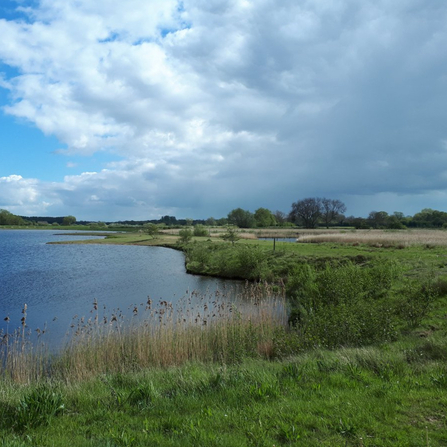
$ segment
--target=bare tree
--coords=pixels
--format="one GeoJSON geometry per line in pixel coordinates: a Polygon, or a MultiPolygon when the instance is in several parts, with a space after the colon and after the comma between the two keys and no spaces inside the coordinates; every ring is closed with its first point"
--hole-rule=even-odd
{"type": "Polygon", "coordinates": [[[278,225],[283,225],[286,221],[287,217],[285,213],[281,211],[277,210],[274,214],[274,216],[278,225]]]}
{"type": "Polygon", "coordinates": [[[315,228],[322,214],[322,207],[320,198],[308,198],[292,203],[292,209],[289,215],[291,221],[296,223],[301,224],[306,228],[315,228]]]}
{"type": "Polygon", "coordinates": [[[326,228],[329,228],[329,224],[335,220],[338,216],[344,214],[347,208],[344,203],[338,200],[323,198],[321,200],[321,205],[322,219],[326,226],[326,228]]]}

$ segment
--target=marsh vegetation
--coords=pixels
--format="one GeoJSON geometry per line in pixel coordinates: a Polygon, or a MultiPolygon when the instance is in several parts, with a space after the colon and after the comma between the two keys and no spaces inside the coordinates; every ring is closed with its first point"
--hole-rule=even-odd
{"type": "Polygon", "coordinates": [[[299,235],[297,243],[278,243],[274,252],[271,241],[260,241],[252,231],[249,238],[228,242],[211,230],[206,236],[193,236],[183,241],[175,234],[158,234],[156,239],[143,234],[116,235],[87,243],[107,244],[168,245],[183,249],[189,272],[249,279],[244,290],[246,306],[222,307],[218,296],[204,296],[197,308],[190,307],[186,296],[184,306],[175,313],[168,302],[148,302],[136,310],[148,314],[141,325],[125,325],[119,314],[105,315],[92,313],[90,321],[78,319],[73,325],[73,334],[65,350],[54,356],[26,345],[26,334],[20,330],[9,338],[8,357],[3,357],[0,439],[4,446],[47,445],[135,446],[142,445],[179,446],[268,446],[277,445],[336,446],[442,446],[447,444],[447,366],[447,257],[444,231],[361,232],[309,232],[299,235]],[[326,242],[322,236],[337,238],[326,242]]]}

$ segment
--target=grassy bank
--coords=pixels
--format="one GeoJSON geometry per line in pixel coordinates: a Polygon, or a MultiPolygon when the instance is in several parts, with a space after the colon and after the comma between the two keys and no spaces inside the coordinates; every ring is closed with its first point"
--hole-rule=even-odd
{"type": "Polygon", "coordinates": [[[445,355],[437,341],[416,341],[411,347],[405,344],[384,348],[347,349],[313,352],[282,361],[247,360],[233,365],[216,364],[206,365],[195,363],[167,369],[148,369],[140,372],[106,374],[78,383],[50,382],[28,387],[2,387],[1,446],[53,445],[92,446],[282,446],[294,445],[317,446],[444,446],[447,442],[445,417],[446,399],[445,355]]]}
{"type": "MultiPolygon", "coordinates": [[[[251,236],[231,244],[216,236],[194,239],[180,246],[176,234],[163,234],[154,239],[144,234],[112,235],[106,239],[87,242],[171,246],[185,251],[187,268],[193,272],[258,280],[257,284],[246,283],[245,306],[222,306],[218,295],[190,310],[188,303],[176,314],[168,302],[147,303],[148,319],[136,326],[124,325],[119,315],[111,315],[106,322],[93,314],[89,321],[79,321],[64,352],[54,357],[43,351],[37,352],[24,342],[23,331],[11,336],[8,357],[4,357],[0,393],[0,446],[62,445],[85,446],[289,446],[447,446],[447,289],[446,274],[447,256],[442,242],[402,243],[402,233],[380,246],[360,234],[356,240],[318,243],[286,244],[258,241],[251,236]],[[284,290],[287,294],[288,315],[282,297],[284,290]]],[[[430,241],[443,240],[444,231],[430,241]]]]}

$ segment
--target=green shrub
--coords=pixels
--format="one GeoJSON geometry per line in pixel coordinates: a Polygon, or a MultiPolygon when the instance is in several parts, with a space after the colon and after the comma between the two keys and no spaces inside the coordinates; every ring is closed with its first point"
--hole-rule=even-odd
{"type": "Polygon", "coordinates": [[[209,231],[208,228],[207,228],[202,225],[199,224],[194,226],[194,230],[193,232],[194,236],[199,237],[205,237],[209,235],[209,231]]]}
{"type": "Polygon", "coordinates": [[[430,309],[432,304],[439,294],[435,284],[428,280],[425,284],[415,281],[405,283],[405,286],[401,294],[402,298],[397,305],[397,314],[406,325],[413,328],[419,325],[430,309]]]}
{"type": "Polygon", "coordinates": [[[184,228],[179,231],[179,238],[180,236],[179,242],[183,244],[189,243],[193,236],[193,231],[189,228],[184,228]]]}
{"type": "Polygon", "coordinates": [[[290,321],[301,335],[303,344],[308,347],[319,346],[334,348],[341,346],[362,346],[372,343],[394,340],[397,336],[397,324],[395,311],[389,302],[392,287],[398,276],[398,270],[394,264],[373,264],[367,267],[349,263],[339,265],[326,264],[321,270],[306,263],[295,267],[287,282],[287,294],[291,299],[290,321]]]}
{"type": "Polygon", "coordinates": [[[236,246],[237,252],[238,276],[247,279],[256,280],[261,278],[263,270],[266,265],[266,261],[264,253],[259,247],[255,246],[241,245],[236,246]]]}
{"type": "Polygon", "coordinates": [[[188,251],[186,252],[187,264],[188,269],[194,272],[201,273],[205,273],[209,271],[211,266],[211,259],[213,248],[213,244],[198,243],[192,245],[188,251]]]}
{"type": "Polygon", "coordinates": [[[220,247],[212,243],[198,243],[190,245],[187,251],[187,266],[189,270],[198,273],[216,274],[223,277],[236,278],[241,278],[251,280],[257,280],[262,279],[267,269],[266,255],[259,247],[242,244],[240,245],[220,247]]]}

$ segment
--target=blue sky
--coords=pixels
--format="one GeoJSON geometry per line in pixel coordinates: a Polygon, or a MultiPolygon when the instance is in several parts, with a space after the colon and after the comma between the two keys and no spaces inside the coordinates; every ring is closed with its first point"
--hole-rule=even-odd
{"type": "Polygon", "coordinates": [[[293,201],[318,195],[345,201],[348,215],[366,215],[372,210],[413,214],[426,207],[447,210],[447,26],[447,4],[440,0],[364,0],[273,1],[269,0],[130,0],[126,3],[108,0],[1,0],[0,13],[0,207],[21,215],[73,215],[82,220],[152,219],[166,214],[194,218],[221,217],[237,206],[253,211],[259,207],[288,212],[293,201]]]}

